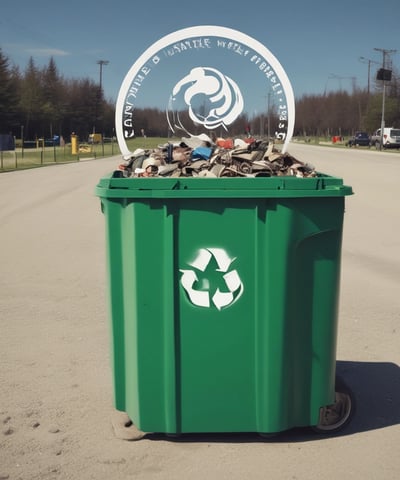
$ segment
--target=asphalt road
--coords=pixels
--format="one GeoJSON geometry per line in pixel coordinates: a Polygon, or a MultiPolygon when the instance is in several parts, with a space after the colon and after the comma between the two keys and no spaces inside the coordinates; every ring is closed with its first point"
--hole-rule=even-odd
{"type": "Polygon", "coordinates": [[[157,437],[128,442],[115,438],[110,421],[113,410],[108,350],[109,341],[105,295],[104,221],[94,189],[99,178],[117,166],[118,158],[104,159],[0,174],[0,479],[95,479],[196,480],[205,479],[326,479],[398,480],[400,473],[400,247],[400,154],[361,149],[347,149],[291,144],[289,152],[301,160],[314,164],[320,172],[342,177],[353,188],[356,195],[347,197],[343,241],[337,367],[352,388],[357,402],[357,410],[352,422],[340,435],[322,438],[304,430],[289,432],[268,441],[254,435],[209,436],[181,441],[157,437]]]}

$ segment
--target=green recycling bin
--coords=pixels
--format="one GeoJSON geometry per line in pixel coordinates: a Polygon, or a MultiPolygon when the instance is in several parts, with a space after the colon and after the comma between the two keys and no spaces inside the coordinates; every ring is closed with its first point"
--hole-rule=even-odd
{"type": "MultiPolygon", "coordinates": [[[[126,413],[140,431],[172,434],[212,432],[255,432],[267,434],[304,426],[325,427],[321,418],[330,414],[338,398],[335,377],[341,249],[345,196],[352,193],[351,187],[344,185],[342,179],[320,174],[313,178],[278,177],[256,178],[114,178],[111,174],[100,179],[96,189],[105,218],[111,346],[115,408],[126,413]]],[[[334,422],[326,425],[328,430],[340,424],[334,422]]]]}

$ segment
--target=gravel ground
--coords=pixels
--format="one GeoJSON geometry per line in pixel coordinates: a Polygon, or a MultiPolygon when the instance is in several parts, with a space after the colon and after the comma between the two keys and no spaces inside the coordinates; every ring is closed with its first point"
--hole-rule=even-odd
{"type": "Polygon", "coordinates": [[[313,163],[319,171],[343,177],[346,183],[353,186],[356,195],[346,198],[338,350],[338,368],[351,386],[357,401],[357,410],[352,422],[340,435],[321,437],[305,430],[289,431],[269,441],[253,434],[192,436],[183,440],[151,435],[134,443],[116,438],[111,423],[113,413],[107,311],[105,303],[105,264],[104,221],[94,189],[99,178],[116,167],[120,159],[113,158],[0,174],[0,181],[0,290],[0,479],[37,480],[135,479],[152,480],[253,479],[329,480],[333,478],[375,480],[399,479],[400,405],[400,222],[400,154],[361,149],[341,149],[293,144],[288,151],[301,160],[313,163]]]}

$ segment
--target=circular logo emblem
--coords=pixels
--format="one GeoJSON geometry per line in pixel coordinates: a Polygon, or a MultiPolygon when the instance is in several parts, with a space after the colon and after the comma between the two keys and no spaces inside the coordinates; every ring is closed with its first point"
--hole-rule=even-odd
{"type": "Polygon", "coordinates": [[[282,151],[285,152],[293,132],[295,116],[294,97],[291,85],[285,72],[278,60],[264,45],[246,34],[229,28],[217,26],[197,26],[176,31],[158,40],[137,59],[128,72],[121,86],[116,105],[116,134],[122,154],[127,156],[131,154],[127,140],[141,134],[150,126],[143,124],[143,116],[155,109],[166,113],[166,136],[190,136],[205,133],[210,136],[229,136],[234,125],[241,125],[243,133],[249,133],[250,125],[261,135],[266,134],[268,118],[268,134],[283,143],[282,151]],[[273,129],[269,131],[271,122],[273,129]]]}

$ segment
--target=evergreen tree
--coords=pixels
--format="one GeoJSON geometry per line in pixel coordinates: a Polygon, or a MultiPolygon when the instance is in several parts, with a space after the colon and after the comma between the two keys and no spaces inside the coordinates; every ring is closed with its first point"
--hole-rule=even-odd
{"type": "Polygon", "coordinates": [[[14,76],[9,66],[9,59],[5,56],[0,47],[0,133],[11,133],[18,123],[17,118],[17,86],[14,80],[14,76]]]}
{"type": "Polygon", "coordinates": [[[40,136],[41,132],[42,117],[41,106],[43,102],[41,94],[41,75],[34,62],[33,57],[30,58],[21,83],[20,108],[22,115],[22,122],[25,127],[25,138],[33,139],[40,136]]]}
{"type": "Polygon", "coordinates": [[[45,132],[49,134],[51,138],[55,134],[60,134],[61,124],[62,117],[64,113],[62,106],[63,86],[62,81],[60,77],[53,57],[51,57],[47,66],[43,69],[41,86],[43,102],[41,106],[42,115],[45,123],[43,127],[45,132]]]}

